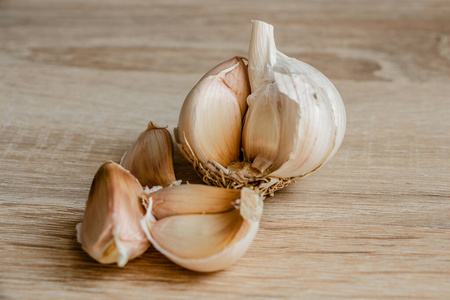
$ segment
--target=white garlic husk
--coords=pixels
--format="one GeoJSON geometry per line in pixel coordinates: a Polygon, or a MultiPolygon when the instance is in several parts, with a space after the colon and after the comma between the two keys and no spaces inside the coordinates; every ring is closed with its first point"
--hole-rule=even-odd
{"type": "MultiPolygon", "coordinates": [[[[332,157],[341,145],[345,133],[346,117],[343,101],[333,84],[321,73],[311,66],[296,59],[287,56],[277,50],[275,45],[272,25],[259,21],[254,21],[249,51],[248,72],[251,93],[247,98],[245,106],[232,95],[234,90],[245,90],[248,82],[245,76],[247,72],[241,72],[240,80],[231,87],[214,77],[205,75],[189,94],[180,113],[179,125],[175,132],[177,144],[181,152],[193,165],[195,169],[207,184],[230,188],[250,187],[264,196],[271,195],[297,178],[302,177],[316,170],[332,157]]],[[[219,74],[230,72],[226,70],[219,74]]]]}
{"type": "Polygon", "coordinates": [[[337,90],[327,77],[311,66],[296,59],[290,58],[276,49],[273,31],[273,26],[261,21],[254,21],[251,41],[249,49],[249,74],[252,93],[247,99],[248,107],[243,132],[243,147],[245,159],[250,162],[252,167],[269,176],[277,178],[300,177],[316,170],[335,154],[342,142],[345,133],[346,119],[344,104],[337,90]]]}
{"type": "Polygon", "coordinates": [[[171,187],[148,193],[148,208],[146,216],[141,222],[142,227],[152,245],[174,263],[191,270],[201,272],[213,272],[227,268],[242,256],[248,249],[258,230],[263,205],[262,198],[256,193],[247,188],[240,190],[235,190],[192,184],[171,187]]]}

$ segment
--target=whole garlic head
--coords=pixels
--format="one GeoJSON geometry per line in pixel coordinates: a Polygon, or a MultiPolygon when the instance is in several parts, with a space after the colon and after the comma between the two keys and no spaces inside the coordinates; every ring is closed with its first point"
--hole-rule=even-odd
{"type": "Polygon", "coordinates": [[[296,178],[304,176],[316,170],[335,154],[342,142],[345,133],[346,117],[343,101],[333,84],[321,73],[310,65],[285,55],[276,49],[272,25],[259,21],[254,21],[249,51],[248,72],[251,93],[247,98],[246,105],[238,104],[237,97],[233,96],[234,90],[245,90],[248,85],[244,70],[239,74],[241,79],[232,86],[223,85],[221,89],[206,95],[197,91],[200,85],[204,91],[214,85],[207,81],[209,77],[205,75],[187,97],[180,114],[179,126],[175,130],[176,139],[180,150],[193,164],[196,170],[207,184],[231,188],[251,187],[263,195],[268,195],[282,188],[296,178]],[[223,153],[219,157],[206,149],[217,148],[223,153]],[[209,119],[199,127],[198,119],[209,119]],[[242,123],[243,107],[247,108],[242,123]],[[202,139],[206,132],[211,139],[202,139]],[[242,152],[235,153],[238,145],[242,152]]]}
{"type": "Polygon", "coordinates": [[[139,182],[126,170],[114,162],[106,162],[99,169],[94,177],[86,205],[83,222],[77,225],[77,237],[83,248],[90,256],[99,262],[104,264],[117,263],[118,266],[123,267],[130,260],[140,255],[146,251],[150,244],[140,225],[140,221],[144,216],[145,210],[142,204],[142,196],[143,190],[139,182]]]}
{"type": "Polygon", "coordinates": [[[148,208],[147,213],[141,224],[153,246],[170,260],[181,266],[194,271],[203,272],[214,272],[228,267],[238,259],[247,251],[257,232],[262,211],[263,204],[262,199],[259,195],[247,188],[240,190],[235,190],[193,184],[170,187],[148,193],[148,208]]]}

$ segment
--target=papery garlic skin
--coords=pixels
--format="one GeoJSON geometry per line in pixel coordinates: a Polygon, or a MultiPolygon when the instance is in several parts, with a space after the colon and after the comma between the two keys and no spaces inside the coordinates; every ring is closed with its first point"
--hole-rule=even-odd
{"type": "Polygon", "coordinates": [[[166,128],[157,126],[149,121],[148,128],[142,132],[129,151],[126,152],[120,164],[138,179],[142,186],[147,186],[150,188],[154,186],[162,186],[166,187],[176,181],[173,165],[173,144],[171,136],[169,132],[166,128]]]}
{"type": "Polygon", "coordinates": [[[250,90],[248,79],[247,68],[242,58],[235,57],[216,66],[206,74],[202,78],[190,92],[186,98],[181,110],[178,126],[174,131],[176,140],[181,153],[192,162],[197,160],[205,166],[210,159],[225,167],[238,160],[240,155],[241,141],[242,120],[247,107],[246,100],[250,90]]]}
{"type": "Polygon", "coordinates": [[[146,217],[141,222],[143,228],[154,247],[172,261],[190,270],[201,272],[212,272],[224,269],[231,265],[247,251],[257,232],[262,212],[263,203],[261,197],[254,192],[247,188],[238,191],[198,185],[183,185],[157,191],[148,195],[149,207],[146,217]],[[182,194],[188,195],[183,202],[182,194]],[[196,194],[195,198],[189,197],[196,194]]]}
{"type": "Polygon", "coordinates": [[[114,162],[106,162],[99,169],[94,177],[86,205],[83,221],[77,225],[77,237],[83,248],[90,256],[99,262],[105,264],[116,263],[121,267],[125,266],[128,261],[140,255],[146,251],[150,244],[140,225],[140,221],[146,212],[142,204],[142,188],[139,182],[126,170],[114,162]]]}
{"type": "Polygon", "coordinates": [[[246,159],[252,162],[252,166],[271,177],[283,178],[303,176],[317,169],[333,156],[341,144],[345,133],[346,119],[344,104],[338,92],[332,83],[320,72],[311,66],[298,60],[288,57],[276,49],[273,32],[273,26],[261,21],[254,21],[251,41],[249,49],[249,75],[252,93],[248,98],[248,110],[243,129],[243,148],[246,159]],[[261,123],[262,115],[267,115],[267,121],[271,123],[266,125],[273,130],[267,130],[261,123]]]}

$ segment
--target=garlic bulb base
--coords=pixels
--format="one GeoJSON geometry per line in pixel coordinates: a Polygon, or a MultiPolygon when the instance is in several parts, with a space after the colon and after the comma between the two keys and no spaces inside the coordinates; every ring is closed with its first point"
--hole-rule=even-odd
{"type": "Polygon", "coordinates": [[[264,177],[248,176],[250,174],[244,172],[245,168],[242,168],[234,170],[231,167],[236,164],[247,164],[249,163],[237,162],[229,167],[231,168],[225,168],[219,164],[213,161],[208,161],[208,164],[205,168],[199,161],[194,159],[192,162],[193,167],[197,174],[201,177],[202,181],[208,185],[213,186],[222,187],[230,189],[241,189],[245,187],[252,189],[264,198],[268,196],[273,196],[275,192],[282,189],[291,183],[294,183],[296,179],[301,177],[279,178],[267,176],[264,177]]]}
{"type": "Polygon", "coordinates": [[[252,167],[252,164],[248,162],[237,161],[231,164],[226,168],[221,165],[217,162],[213,160],[208,160],[204,166],[196,157],[187,141],[185,145],[181,144],[177,135],[177,130],[174,130],[176,143],[177,148],[182,155],[193,167],[196,172],[206,185],[220,187],[231,189],[241,189],[245,187],[252,189],[264,198],[268,196],[273,196],[275,192],[282,189],[291,183],[294,183],[296,178],[304,177],[303,176],[283,178],[278,178],[267,175],[252,167]]]}

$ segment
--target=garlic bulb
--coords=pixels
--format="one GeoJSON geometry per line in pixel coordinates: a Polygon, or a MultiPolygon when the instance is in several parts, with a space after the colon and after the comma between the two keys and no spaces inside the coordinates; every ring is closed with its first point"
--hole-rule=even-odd
{"type": "Polygon", "coordinates": [[[232,190],[193,184],[176,186],[158,190],[154,192],[148,192],[148,208],[147,213],[141,224],[153,246],[170,260],[188,269],[201,272],[214,272],[228,267],[243,255],[248,249],[258,230],[263,205],[261,197],[254,192],[247,188],[240,190],[232,190]]]}
{"type": "Polygon", "coordinates": [[[77,225],[77,237],[83,248],[90,256],[99,262],[104,264],[117,263],[121,268],[130,260],[144,253],[150,244],[145,234],[140,225],[140,221],[144,216],[145,210],[142,204],[142,195],[143,189],[137,180],[126,170],[119,165],[113,162],[106,162],[99,169],[94,177],[86,205],[83,222],[77,225]]]}
{"type": "Polygon", "coordinates": [[[152,122],[149,122],[148,127],[138,138],[129,151],[126,152],[120,164],[138,179],[142,186],[146,186],[150,187],[157,186],[168,186],[176,180],[174,173],[173,162],[173,144],[171,136],[167,128],[155,126],[152,122]]]}
{"type": "MultiPolygon", "coordinates": [[[[219,79],[205,75],[187,97],[180,114],[179,125],[175,130],[176,140],[181,151],[193,164],[196,170],[207,184],[231,188],[251,187],[263,195],[272,195],[274,191],[279,190],[296,178],[304,176],[316,170],[335,154],[342,142],[345,133],[346,119],[344,104],[338,92],[331,82],[319,71],[307,64],[287,56],[276,49],[272,25],[259,21],[254,21],[249,51],[248,72],[251,93],[247,98],[247,108],[242,124],[241,121],[246,105],[239,103],[241,110],[237,109],[238,103],[235,90],[247,90],[248,83],[244,66],[239,74],[240,81],[235,82],[233,86],[222,84],[220,89],[214,87],[221,84],[219,79]],[[236,149],[241,147],[238,141],[242,141],[242,153],[236,149]]],[[[226,68],[223,72],[230,72],[226,68]]]]}

